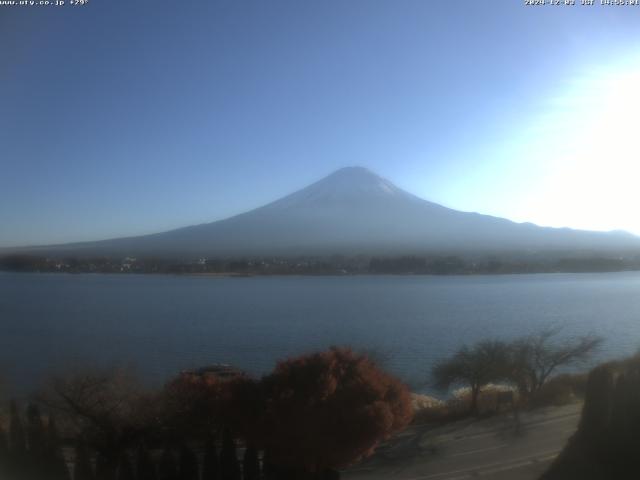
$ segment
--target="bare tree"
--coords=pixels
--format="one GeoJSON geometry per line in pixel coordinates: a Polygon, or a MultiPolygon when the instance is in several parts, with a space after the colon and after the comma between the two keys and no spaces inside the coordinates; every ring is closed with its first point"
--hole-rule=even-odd
{"type": "Polygon", "coordinates": [[[81,445],[85,445],[98,453],[105,462],[105,468],[115,471],[122,452],[135,443],[147,431],[154,420],[154,404],[141,388],[135,378],[124,370],[96,370],[89,372],[78,373],[62,378],[54,379],[49,390],[40,396],[41,401],[50,409],[56,411],[69,434],[78,440],[81,445]]]}
{"type": "Polygon", "coordinates": [[[560,329],[555,329],[546,329],[540,332],[513,341],[510,345],[509,377],[518,387],[520,394],[528,398],[537,393],[554,372],[559,368],[579,364],[587,360],[602,343],[602,338],[591,334],[564,340],[556,340],[560,329]]]}
{"type": "Polygon", "coordinates": [[[471,399],[470,412],[476,414],[478,409],[478,398],[482,387],[488,383],[501,380],[506,376],[506,367],[509,357],[509,346],[502,341],[482,341],[470,347],[464,346],[451,357],[436,364],[432,370],[432,375],[436,388],[448,390],[452,385],[468,386],[471,390],[471,399]]]}

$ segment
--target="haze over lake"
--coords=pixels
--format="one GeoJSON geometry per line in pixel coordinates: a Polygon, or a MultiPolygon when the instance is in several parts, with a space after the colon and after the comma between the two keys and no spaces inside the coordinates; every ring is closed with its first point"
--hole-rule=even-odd
{"type": "Polygon", "coordinates": [[[86,365],[135,365],[141,377],[151,382],[160,382],[183,369],[215,363],[230,363],[255,375],[269,371],[280,358],[334,345],[350,345],[388,355],[387,367],[415,386],[425,378],[434,361],[455,351],[461,344],[498,336],[508,338],[551,326],[563,326],[563,335],[598,333],[607,339],[598,359],[623,356],[640,348],[640,272],[596,274],[564,274],[446,277],[422,276],[270,277],[235,278],[147,275],[77,275],[0,273],[0,317],[3,328],[0,338],[0,371],[5,380],[24,393],[53,372],[86,365]]]}

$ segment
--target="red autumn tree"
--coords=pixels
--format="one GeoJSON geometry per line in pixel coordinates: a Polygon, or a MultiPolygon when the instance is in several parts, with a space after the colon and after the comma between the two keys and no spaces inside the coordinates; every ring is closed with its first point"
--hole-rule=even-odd
{"type": "Polygon", "coordinates": [[[343,467],[371,454],[380,441],[401,430],[410,422],[412,415],[409,391],[405,385],[380,369],[365,355],[356,353],[349,349],[334,347],[327,351],[286,360],[279,363],[273,373],[263,378],[253,395],[259,390],[263,412],[262,422],[251,422],[259,427],[248,433],[251,441],[263,447],[270,462],[279,467],[306,472],[321,472],[327,469],[343,467]]]}
{"type": "Polygon", "coordinates": [[[175,435],[186,438],[207,438],[214,432],[220,431],[227,421],[224,417],[225,406],[230,403],[231,385],[245,377],[238,371],[223,376],[205,369],[200,371],[190,372],[184,372],[165,385],[162,396],[163,420],[169,430],[175,435]]]}

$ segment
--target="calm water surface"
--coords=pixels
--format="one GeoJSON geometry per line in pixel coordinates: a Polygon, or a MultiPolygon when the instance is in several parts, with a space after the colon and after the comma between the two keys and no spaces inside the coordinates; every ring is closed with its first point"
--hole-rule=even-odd
{"type": "Polygon", "coordinates": [[[599,358],[607,358],[634,353],[640,346],[640,273],[444,277],[414,276],[282,277],[225,278],[149,275],[85,275],[0,273],[0,375],[16,389],[29,390],[52,373],[80,365],[134,365],[143,377],[158,383],[182,369],[219,362],[233,364],[257,375],[269,371],[279,358],[333,345],[347,345],[380,351],[388,357],[387,367],[415,385],[426,379],[431,364],[467,342],[493,337],[509,338],[552,325],[562,325],[564,336],[592,332],[603,335],[607,339],[599,358]]]}

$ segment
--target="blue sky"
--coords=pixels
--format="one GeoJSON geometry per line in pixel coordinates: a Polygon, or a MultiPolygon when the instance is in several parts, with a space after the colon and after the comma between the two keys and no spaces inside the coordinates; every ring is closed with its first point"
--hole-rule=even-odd
{"type": "Polygon", "coordinates": [[[152,2],[143,0],[91,0],[85,7],[0,7],[0,246],[65,242],[141,234],[220,219],[260,205],[295,190],[345,165],[364,165],[418,195],[454,208],[547,225],[597,229],[626,229],[640,234],[640,217],[634,211],[640,200],[636,182],[640,161],[636,122],[640,106],[640,7],[572,6],[527,7],[519,0],[457,2],[413,0],[152,2]]]}

